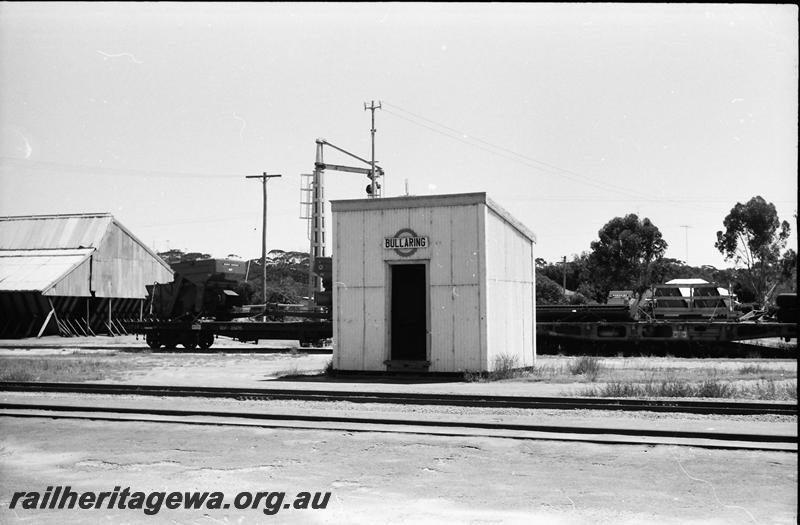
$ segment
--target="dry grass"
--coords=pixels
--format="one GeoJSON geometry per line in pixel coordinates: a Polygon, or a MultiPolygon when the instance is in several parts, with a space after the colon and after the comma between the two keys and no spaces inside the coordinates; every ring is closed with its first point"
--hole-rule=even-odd
{"type": "Polygon", "coordinates": [[[113,378],[134,367],[126,360],[103,358],[81,357],[63,356],[65,357],[48,357],[26,358],[5,357],[0,360],[0,382],[71,382],[94,381],[113,378]]]}
{"type": "Polygon", "coordinates": [[[519,362],[517,356],[502,354],[495,357],[491,372],[484,372],[464,371],[464,381],[473,382],[494,381],[514,379],[523,377],[530,372],[531,368],[524,368],[519,366],[519,362]]]}
{"type": "Polygon", "coordinates": [[[631,383],[613,382],[600,386],[596,386],[578,391],[577,395],[585,397],[687,398],[755,399],[762,400],[779,400],[786,401],[797,400],[797,382],[781,382],[770,380],[739,384],[724,381],[708,380],[698,383],[691,383],[679,380],[671,381],[654,381],[643,383],[631,383]]]}
{"type": "Polygon", "coordinates": [[[576,375],[583,375],[590,381],[594,382],[598,375],[603,368],[603,366],[599,358],[592,356],[581,356],[575,361],[570,363],[568,367],[571,374],[576,375]]]}
{"type": "Polygon", "coordinates": [[[508,370],[509,366],[497,367],[497,372],[485,374],[466,374],[465,379],[475,381],[490,381],[500,379],[528,382],[541,382],[566,385],[595,383],[598,385],[563,394],[570,395],[616,397],[695,397],[729,399],[796,400],[797,364],[783,360],[772,362],[765,360],[754,363],[726,360],[707,359],[595,357],[596,356],[563,357],[541,358],[535,366],[508,370]]]}

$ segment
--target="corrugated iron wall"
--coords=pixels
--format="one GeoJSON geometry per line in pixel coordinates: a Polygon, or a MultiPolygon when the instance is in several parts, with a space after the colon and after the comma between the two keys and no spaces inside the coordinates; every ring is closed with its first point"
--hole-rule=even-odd
{"type": "Polygon", "coordinates": [[[146,286],[155,282],[168,283],[173,279],[172,271],[159,259],[155,257],[116,224],[112,222],[92,258],[91,288],[96,297],[117,298],[143,298],[146,294],[146,286]]]}
{"type": "Polygon", "coordinates": [[[394,263],[427,262],[429,269],[429,341],[430,371],[445,372],[486,369],[485,319],[481,311],[485,301],[481,296],[483,266],[482,231],[482,204],[367,210],[337,211],[334,215],[334,271],[336,368],[346,370],[386,370],[384,361],[390,358],[389,330],[388,277],[389,265],[394,263]],[[431,246],[408,257],[402,257],[383,247],[383,240],[406,228],[430,238],[431,246]]]}
{"type": "Polygon", "coordinates": [[[91,256],[82,263],[62,278],[51,288],[43,292],[45,296],[78,297],[88,297],[92,293],[89,286],[92,261],[91,256]]]}
{"type": "Polygon", "coordinates": [[[516,357],[518,366],[533,366],[535,359],[535,338],[534,315],[535,310],[534,255],[534,246],[531,241],[511,226],[501,217],[487,208],[486,230],[488,327],[488,362],[491,367],[498,356],[516,357]]]}

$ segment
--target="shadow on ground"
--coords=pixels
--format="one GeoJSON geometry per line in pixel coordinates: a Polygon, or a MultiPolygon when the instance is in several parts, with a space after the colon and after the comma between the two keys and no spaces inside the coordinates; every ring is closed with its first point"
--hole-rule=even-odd
{"type": "Polygon", "coordinates": [[[376,383],[387,384],[405,384],[409,385],[426,384],[465,383],[463,373],[426,373],[386,372],[382,373],[370,372],[339,372],[324,372],[317,374],[299,374],[285,375],[262,380],[266,382],[273,381],[289,381],[301,383],[330,384],[372,384],[376,383]]]}

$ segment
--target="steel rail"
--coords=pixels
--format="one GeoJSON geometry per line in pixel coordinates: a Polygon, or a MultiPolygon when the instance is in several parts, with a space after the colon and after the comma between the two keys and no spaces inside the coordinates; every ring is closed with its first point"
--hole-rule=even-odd
{"type": "Polygon", "coordinates": [[[229,398],[241,400],[285,400],[395,404],[467,406],[473,407],[538,409],[632,411],[671,412],[726,415],[797,415],[797,403],[773,402],[738,402],[705,400],[644,399],[567,397],[537,397],[418,393],[372,392],[295,389],[269,389],[125,385],[66,383],[6,382],[0,384],[0,391],[66,393],[179,397],[229,398]]]}
{"type": "Polygon", "coordinates": [[[444,436],[468,436],[542,440],[577,441],[611,444],[648,445],[662,444],[708,448],[741,449],[797,452],[797,435],[755,434],[700,431],[537,425],[502,422],[450,421],[415,419],[375,418],[301,414],[282,414],[204,410],[52,405],[16,403],[0,403],[0,416],[11,417],[79,419],[119,422],[144,422],[224,426],[251,426],[274,428],[360,432],[405,433],[444,436]],[[192,417],[222,418],[201,420],[187,419],[192,417]],[[167,417],[175,419],[150,419],[167,417]]]}

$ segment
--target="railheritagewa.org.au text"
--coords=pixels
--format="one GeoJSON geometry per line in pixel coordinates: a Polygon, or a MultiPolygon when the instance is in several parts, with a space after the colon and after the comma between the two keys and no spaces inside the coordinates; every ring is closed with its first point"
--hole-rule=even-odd
{"type": "Polygon", "coordinates": [[[69,486],[46,486],[45,491],[15,491],[8,508],[18,510],[53,510],[76,509],[87,510],[112,509],[141,511],[147,515],[155,515],[164,509],[177,510],[222,510],[226,509],[251,510],[259,510],[267,515],[273,515],[283,510],[326,510],[331,494],[330,492],[298,492],[291,497],[286,492],[268,491],[243,491],[230,498],[220,491],[152,491],[148,492],[134,491],[129,487],[115,486],[112,491],[75,491],[69,486]]]}

